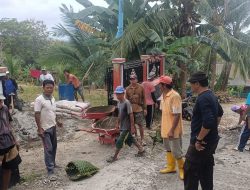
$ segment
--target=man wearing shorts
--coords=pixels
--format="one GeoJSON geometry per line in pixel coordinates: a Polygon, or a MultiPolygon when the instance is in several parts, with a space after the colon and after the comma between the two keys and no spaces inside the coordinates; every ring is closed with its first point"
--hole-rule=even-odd
{"type": "Polygon", "coordinates": [[[119,102],[118,105],[118,109],[119,113],[118,118],[118,122],[117,126],[119,126],[120,130],[120,135],[116,143],[116,148],[115,155],[110,157],[107,161],[108,162],[112,162],[116,161],[119,153],[125,143],[129,145],[130,147],[133,143],[139,150],[136,156],[143,156],[144,150],[142,147],[132,135],[133,134],[135,133],[134,120],[132,109],[130,102],[124,98],[124,94],[125,90],[122,86],[118,86],[115,91],[116,96],[119,102]]]}
{"type": "MultiPolygon", "coordinates": [[[[133,110],[135,124],[137,124],[139,128],[140,133],[140,137],[141,137],[140,141],[143,146],[147,144],[145,143],[144,138],[144,131],[143,127],[144,123],[144,116],[148,115],[147,114],[147,110],[145,94],[143,86],[137,83],[137,76],[133,71],[130,76],[130,84],[126,89],[126,100],[127,98],[130,102],[132,106],[132,110],[133,110]]],[[[135,135],[137,136],[137,131],[135,131],[135,135]]]]}
{"type": "Polygon", "coordinates": [[[0,95],[0,161],[2,165],[3,173],[3,179],[2,186],[0,189],[5,190],[7,190],[10,182],[11,176],[11,170],[17,168],[20,163],[21,163],[21,159],[19,155],[16,141],[13,134],[12,134],[10,121],[11,122],[12,120],[8,108],[3,102],[5,98],[3,95],[0,95]]]}

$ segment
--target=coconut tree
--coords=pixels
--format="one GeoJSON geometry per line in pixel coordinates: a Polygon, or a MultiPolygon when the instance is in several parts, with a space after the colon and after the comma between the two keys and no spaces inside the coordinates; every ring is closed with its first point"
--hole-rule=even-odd
{"type": "MultiPolygon", "coordinates": [[[[207,24],[201,25],[198,29],[200,34],[204,34],[204,33],[214,40],[218,42],[220,46],[222,46],[230,57],[230,61],[227,61],[225,65],[218,84],[225,90],[231,69],[232,64],[236,64],[236,68],[239,68],[243,77],[246,78],[247,72],[249,71],[245,69],[249,62],[244,58],[248,55],[249,51],[248,45],[239,38],[243,32],[242,31],[250,24],[249,20],[249,11],[250,1],[240,0],[230,0],[232,1],[222,0],[217,1],[209,0],[201,0],[198,7],[198,11],[203,17],[207,24]]],[[[208,56],[209,63],[209,67],[208,67],[211,72],[211,87],[213,90],[216,78],[216,73],[217,55],[215,51],[211,51],[208,56]]]]}

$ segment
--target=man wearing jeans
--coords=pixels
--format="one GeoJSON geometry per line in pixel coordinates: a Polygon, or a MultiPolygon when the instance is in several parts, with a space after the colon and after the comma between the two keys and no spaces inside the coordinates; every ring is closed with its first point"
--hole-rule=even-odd
{"type": "Polygon", "coordinates": [[[54,175],[54,169],[56,166],[55,160],[56,156],[57,144],[56,125],[60,127],[62,127],[62,123],[56,121],[56,107],[55,100],[52,94],[53,94],[54,86],[54,81],[50,80],[44,80],[43,83],[43,94],[37,97],[35,101],[34,107],[35,115],[35,119],[38,129],[38,134],[41,138],[43,143],[44,149],[44,157],[49,179],[52,180],[56,180],[56,177],[54,175]]]}

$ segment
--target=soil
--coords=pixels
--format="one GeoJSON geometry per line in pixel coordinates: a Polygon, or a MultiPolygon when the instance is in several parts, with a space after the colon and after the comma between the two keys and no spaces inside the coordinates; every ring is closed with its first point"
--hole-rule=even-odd
{"type": "MultiPolygon", "coordinates": [[[[147,144],[145,157],[138,158],[133,155],[137,153],[136,147],[129,148],[126,145],[122,150],[118,160],[111,164],[107,163],[106,159],[114,153],[115,147],[110,145],[106,145],[98,143],[98,134],[92,134],[81,131],[75,132],[75,128],[85,128],[87,129],[91,127],[91,120],[86,120],[63,119],[64,127],[58,129],[58,140],[57,163],[62,168],[56,169],[57,181],[51,182],[46,178],[46,171],[44,166],[42,145],[39,139],[35,135],[36,127],[35,129],[33,114],[29,110],[15,114],[17,130],[18,135],[28,131],[32,135],[32,142],[28,146],[25,138],[21,138],[22,144],[20,154],[23,160],[20,169],[21,175],[25,180],[11,189],[16,190],[43,190],[47,189],[70,190],[111,190],[115,189],[124,190],[179,190],[183,189],[183,182],[178,178],[178,174],[160,174],[159,171],[165,164],[164,157],[164,150],[162,144],[152,145],[152,140],[149,136],[150,130],[145,130],[147,144]],[[91,177],[80,181],[74,182],[69,180],[64,169],[68,162],[79,159],[88,161],[101,169],[98,173],[91,177]]],[[[238,115],[229,110],[233,103],[222,105],[225,112],[220,125],[220,131],[221,139],[215,157],[216,164],[214,170],[214,189],[219,190],[245,190],[250,189],[250,164],[249,160],[250,152],[246,150],[242,153],[232,150],[237,143],[240,128],[234,129],[238,121],[238,115]]],[[[185,154],[189,142],[190,126],[190,122],[184,121],[183,150],[185,154]]]]}

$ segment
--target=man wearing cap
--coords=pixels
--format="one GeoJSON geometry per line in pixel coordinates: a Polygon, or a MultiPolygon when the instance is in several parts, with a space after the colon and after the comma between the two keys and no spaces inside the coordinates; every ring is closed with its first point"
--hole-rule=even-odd
{"type": "Polygon", "coordinates": [[[186,158],[184,166],[184,190],[198,190],[199,181],[203,190],[213,190],[213,173],[214,159],[213,155],[217,147],[219,140],[218,129],[219,121],[223,114],[223,111],[216,97],[211,90],[208,89],[208,78],[204,72],[199,71],[193,74],[189,80],[191,86],[191,90],[198,95],[195,105],[193,109],[193,115],[191,123],[191,135],[190,144],[186,154],[186,158]]]}
{"type": "Polygon", "coordinates": [[[54,80],[53,76],[49,73],[47,71],[44,67],[42,70],[42,72],[39,79],[41,83],[42,84],[44,80],[50,80],[54,81],[54,80]]]}
{"type": "Polygon", "coordinates": [[[21,159],[18,152],[18,145],[14,136],[12,132],[12,127],[10,122],[12,121],[9,111],[6,105],[4,105],[3,101],[5,98],[1,93],[0,98],[0,162],[3,170],[3,174],[2,177],[3,181],[1,189],[3,190],[7,190],[8,189],[11,177],[11,171],[17,168],[20,163],[21,163],[21,159]]]}
{"type": "MultiPolygon", "coordinates": [[[[132,70],[130,77],[130,84],[126,89],[126,99],[128,99],[132,105],[132,108],[134,116],[135,124],[137,124],[139,127],[140,135],[141,139],[141,143],[142,145],[146,145],[145,141],[144,140],[144,131],[143,127],[144,121],[144,115],[147,115],[147,110],[145,95],[144,91],[143,86],[137,83],[137,76],[135,72],[133,71],[132,70]]],[[[137,132],[135,134],[137,137],[137,132]]]]}
{"type": "Polygon", "coordinates": [[[183,166],[184,162],[183,158],[182,145],[182,133],[183,129],[182,118],[182,104],[180,95],[173,89],[173,85],[172,80],[169,76],[162,76],[157,80],[162,93],[162,97],[160,105],[160,109],[162,110],[161,133],[161,134],[166,152],[166,158],[167,164],[165,168],[160,170],[160,173],[164,174],[168,173],[172,173],[176,172],[176,161],[179,169],[179,175],[180,179],[184,179],[183,166]]]}
{"type": "Polygon", "coordinates": [[[118,106],[118,121],[117,126],[120,130],[120,135],[116,142],[116,148],[115,155],[106,160],[111,163],[112,162],[116,161],[119,153],[121,149],[125,143],[129,145],[130,147],[133,143],[138,148],[138,152],[135,156],[143,156],[144,150],[143,148],[132,135],[135,133],[134,118],[131,104],[130,103],[124,96],[125,90],[122,86],[118,86],[115,91],[116,96],[119,102],[117,106],[118,106]]]}
{"type": "Polygon", "coordinates": [[[154,92],[155,92],[155,88],[152,82],[155,76],[155,72],[153,71],[149,72],[148,81],[144,81],[142,84],[143,88],[144,88],[145,96],[147,107],[147,114],[145,118],[146,120],[146,127],[149,129],[151,129],[153,120],[154,110],[154,105],[158,106],[157,105],[157,101],[154,92]]]}

